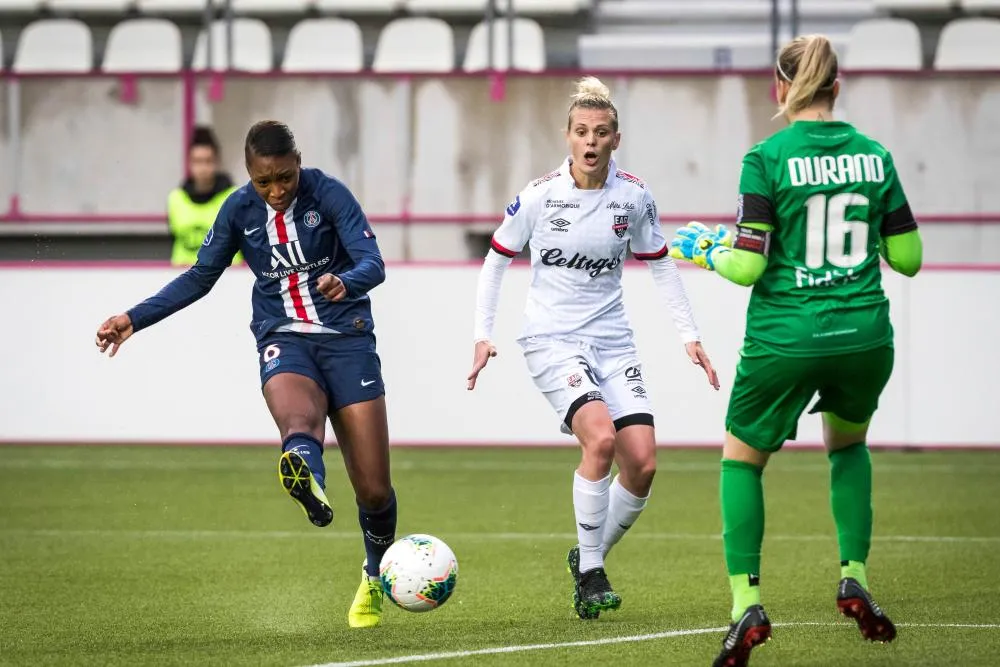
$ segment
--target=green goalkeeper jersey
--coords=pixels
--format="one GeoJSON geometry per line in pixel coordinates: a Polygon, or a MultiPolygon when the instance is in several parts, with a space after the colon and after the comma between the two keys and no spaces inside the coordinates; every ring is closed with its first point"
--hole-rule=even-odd
{"type": "Polygon", "coordinates": [[[773,230],[766,236],[741,226],[736,247],[756,250],[767,255],[767,267],[753,288],[747,313],[746,336],[777,353],[792,356],[812,356],[860,351],[892,343],[893,336],[888,301],[881,284],[880,250],[883,237],[908,232],[916,227],[890,155],[884,147],[845,122],[797,121],[750,149],[742,162],[738,224],[765,223],[773,230]],[[742,240],[749,233],[749,244],[742,240]]]}

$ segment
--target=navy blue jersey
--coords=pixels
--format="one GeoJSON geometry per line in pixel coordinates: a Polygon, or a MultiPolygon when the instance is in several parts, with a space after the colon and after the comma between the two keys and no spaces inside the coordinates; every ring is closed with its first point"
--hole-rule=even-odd
{"type": "Polygon", "coordinates": [[[251,329],[259,341],[272,330],[324,333],[363,334],[374,330],[368,291],[384,281],[384,265],[375,236],[357,200],[344,184],[314,168],[301,170],[297,196],[287,210],[279,212],[270,207],[247,182],[225,201],[199,252],[196,264],[152,297],[127,312],[137,332],[206,295],[239,250],[257,279],[253,288],[251,329]],[[316,282],[325,272],[338,276],[348,291],[346,299],[336,303],[328,301],[316,290],[316,282]]]}

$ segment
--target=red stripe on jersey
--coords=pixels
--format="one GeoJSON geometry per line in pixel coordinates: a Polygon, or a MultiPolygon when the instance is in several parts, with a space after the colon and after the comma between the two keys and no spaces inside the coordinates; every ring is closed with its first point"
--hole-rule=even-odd
{"type": "Polygon", "coordinates": [[[284,211],[277,211],[275,220],[276,226],[276,231],[279,243],[283,244],[288,243],[288,238],[286,226],[284,218],[284,211]]]}
{"type": "MultiPolygon", "coordinates": [[[[293,273],[288,276],[288,287],[289,293],[296,315],[298,319],[307,322],[311,322],[304,306],[299,285],[299,277],[298,273],[293,273]]],[[[288,244],[288,235],[283,210],[276,212],[275,224],[279,243],[288,244]]],[[[295,260],[295,253],[290,253],[293,260],[295,260]]]]}
{"type": "Polygon", "coordinates": [[[645,261],[658,260],[668,255],[668,248],[665,244],[659,251],[651,253],[633,253],[636,259],[645,261]]]}
{"type": "Polygon", "coordinates": [[[497,242],[494,237],[491,241],[491,246],[494,251],[509,258],[514,258],[518,253],[513,251],[506,248],[497,242]]]}

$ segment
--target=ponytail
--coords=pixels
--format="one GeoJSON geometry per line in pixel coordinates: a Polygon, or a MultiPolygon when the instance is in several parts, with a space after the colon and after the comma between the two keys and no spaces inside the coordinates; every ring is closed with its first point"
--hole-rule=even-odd
{"type": "Polygon", "coordinates": [[[829,39],[822,35],[809,35],[796,38],[782,49],[776,62],[776,73],[779,78],[789,83],[790,87],[784,105],[780,108],[779,113],[788,115],[797,113],[807,108],[817,101],[827,101],[833,106],[833,90],[838,74],[838,58],[829,39]]]}

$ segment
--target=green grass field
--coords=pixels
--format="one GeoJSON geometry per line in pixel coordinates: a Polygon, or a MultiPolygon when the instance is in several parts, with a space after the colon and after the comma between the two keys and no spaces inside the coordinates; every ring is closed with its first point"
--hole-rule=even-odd
{"type": "MultiPolygon", "coordinates": [[[[0,447],[0,665],[309,665],[493,648],[583,642],[579,645],[454,657],[447,664],[504,665],[710,665],[722,632],[687,633],[650,638],[641,635],[723,627],[727,623],[729,597],[719,537],[718,451],[659,451],[660,468],[649,509],[608,559],[609,576],[625,600],[622,609],[587,624],[575,618],[570,605],[570,579],[562,559],[575,538],[570,486],[578,455],[574,449],[395,449],[395,481],[400,503],[400,533],[429,532],[449,542],[460,561],[459,581],[453,598],[440,610],[420,615],[389,608],[381,629],[349,630],[345,614],[358,582],[363,553],[353,500],[336,452],[328,453],[329,488],[337,513],[333,527],[315,529],[279,489],[275,471],[276,448],[52,447],[0,447]],[[629,642],[594,644],[594,640],[627,637],[629,642]]],[[[855,627],[836,613],[834,598],[839,569],[829,509],[827,460],[822,453],[788,451],[774,457],[765,477],[768,517],[762,576],[763,599],[775,624],[774,640],[756,651],[752,665],[996,665],[1000,658],[1000,453],[875,453],[875,538],[869,572],[877,599],[901,627],[897,642],[887,646],[864,643],[855,627]]]]}

